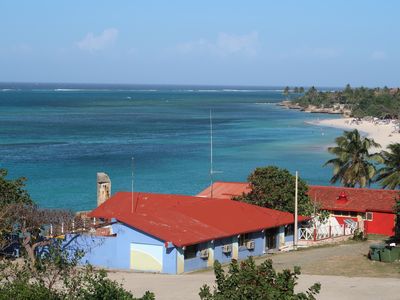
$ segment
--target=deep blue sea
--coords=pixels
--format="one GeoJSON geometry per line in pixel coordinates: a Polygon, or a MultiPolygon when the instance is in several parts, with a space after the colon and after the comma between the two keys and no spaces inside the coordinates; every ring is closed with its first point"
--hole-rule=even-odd
{"type": "Polygon", "coordinates": [[[301,176],[311,184],[328,184],[332,169],[321,166],[330,157],[325,148],[342,132],[335,129],[315,127],[304,122],[321,118],[332,118],[332,115],[310,114],[282,108],[276,105],[283,97],[281,88],[251,87],[163,86],[41,84],[0,84],[0,167],[8,169],[12,178],[23,176],[28,178],[27,187],[34,200],[44,207],[84,210],[93,208],[96,204],[96,172],[103,171],[111,176],[113,192],[131,190],[131,157],[134,157],[134,189],[141,191],[187,194],[196,194],[210,185],[210,138],[209,113],[212,109],[214,133],[214,169],[222,172],[214,175],[216,181],[244,181],[249,173],[257,166],[276,165],[293,171],[298,170],[301,176]]]}

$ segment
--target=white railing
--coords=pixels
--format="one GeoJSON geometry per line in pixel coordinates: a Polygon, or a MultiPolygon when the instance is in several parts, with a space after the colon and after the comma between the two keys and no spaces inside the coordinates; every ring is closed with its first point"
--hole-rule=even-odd
{"type": "Polygon", "coordinates": [[[313,229],[311,228],[300,228],[299,231],[299,239],[302,240],[313,240],[313,229]]]}
{"type": "Polygon", "coordinates": [[[346,224],[331,226],[327,225],[323,225],[318,227],[305,227],[299,229],[299,240],[312,241],[317,241],[326,239],[331,238],[335,238],[345,236],[353,235],[356,229],[360,228],[360,224],[356,223],[355,222],[354,226],[350,226],[346,224]]]}
{"type": "Polygon", "coordinates": [[[325,239],[330,237],[330,228],[327,226],[322,226],[316,230],[316,239],[319,240],[325,239]]]}

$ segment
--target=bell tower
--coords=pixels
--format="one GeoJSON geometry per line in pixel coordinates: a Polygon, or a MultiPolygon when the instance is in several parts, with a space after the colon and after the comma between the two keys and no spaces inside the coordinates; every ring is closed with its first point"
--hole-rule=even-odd
{"type": "Polygon", "coordinates": [[[109,177],[106,173],[102,172],[98,172],[100,173],[97,173],[97,206],[99,206],[107,200],[111,195],[111,181],[109,177]]]}

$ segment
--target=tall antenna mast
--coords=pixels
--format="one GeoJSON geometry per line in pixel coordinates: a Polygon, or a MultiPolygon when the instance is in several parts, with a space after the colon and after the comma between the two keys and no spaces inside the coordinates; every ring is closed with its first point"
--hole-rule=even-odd
{"type": "Polygon", "coordinates": [[[213,175],[218,173],[222,173],[223,172],[214,170],[213,165],[213,130],[212,115],[212,111],[210,108],[210,176],[211,186],[210,197],[212,200],[213,196],[213,184],[214,182],[213,175]]]}
{"type": "Polygon", "coordinates": [[[211,189],[211,193],[210,195],[212,200],[213,196],[213,135],[212,112],[210,108],[210,171],[211,189]]]}
{"type": "Polygon", "coordinates": [[[294,225],[294,250],[297,250],[298,242],[298,171],[296,171],[295,174],[295,206],[294,225]]]}
{"type": "Polygon", "coordinates": [[[134,158],[132,155],[131,162],[131,213],[135,212],[134,211],[134,192],[133,194],[134,188],[134,158]]]}

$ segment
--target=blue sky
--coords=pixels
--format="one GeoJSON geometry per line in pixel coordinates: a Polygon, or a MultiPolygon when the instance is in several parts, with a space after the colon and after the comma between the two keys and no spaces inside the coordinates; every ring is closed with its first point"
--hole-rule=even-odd
{"type": "Polygon", "coordinates": [[[342,86],[349,83],[355,86],[400,86],[400,17],[400,1],[232,1],[122,1],[87,0],[83,1],[35,1],[1,0],[0,8],[0,81],[105,83],[246,85],[293,85],[342,86]]]}

